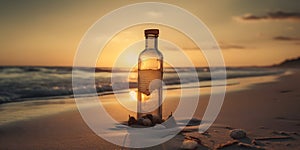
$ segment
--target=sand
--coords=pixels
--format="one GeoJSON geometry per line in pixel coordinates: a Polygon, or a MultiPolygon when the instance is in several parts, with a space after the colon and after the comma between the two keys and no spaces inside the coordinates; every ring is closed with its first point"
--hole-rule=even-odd
{"type": "MultiPolygon", "coordinates": [[[[300,93],[300,79],[299,81],[300,70],[293,69],[289,69],[289,73],[282,76],[271,76],[237,79],[231,82],[239,82],[239,84],[228,86],[228,91],[226,95],[222,109],[217,119],[207,132],[203,134],[196,132],[194,128],[187,129],[166,143],[148,149],[179,149],[184,139],[188,139],[198,141],[197,149],[214,149],[218,147],[225,149],[258,149],[262,148],[269,149],[300,149],[300,93]],[[235,141],[228,135],[232,129],[243,129],[247,133],[247,137],[243,139],[235,141]]],[[[96,135],[91,131],[82,119],[72,99],[63,100],[57,99],[52,102],[42,101],[28,101],[21,104],[6,104],[0,106],[1,113],[0,122],[0,149],[121,149],[123,148],[107,142],[96,135]],[[13,107],[15,111],[11,111],[13,107]]],[[[201,95],[197,110],[194,117],[201,119],[209,97],[209,89],[201,89],[205,94],[201,95]]],[[[118,121],[127,116],[131,112],[126,113],[121,107],[111,103],[106,106],[118,121]]],[[[113,99],[112,95],[101,98],[108,101],[113,99]]],[[[176,91],[170,99],[176,99],[176,91]]]]}

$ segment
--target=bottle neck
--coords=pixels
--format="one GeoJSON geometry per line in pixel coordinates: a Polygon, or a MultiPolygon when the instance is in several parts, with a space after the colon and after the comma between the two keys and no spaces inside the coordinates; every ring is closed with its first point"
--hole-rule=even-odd
{"type": "Polygon", "coordinates": [[[144,48],[149,49],[156,49],[157,51],[157,37],[152,36],[148,36],[147,38],[146,36],[146,41],[145,45],[146,47],[144,48]]]}

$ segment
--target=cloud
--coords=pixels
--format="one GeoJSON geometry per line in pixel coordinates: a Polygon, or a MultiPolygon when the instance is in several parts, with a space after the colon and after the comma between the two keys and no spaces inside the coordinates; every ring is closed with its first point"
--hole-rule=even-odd
{"type": "MultiPolygon", "coordinates": [[[[234,50],[240,49],[238,50],[245,49],[246,49],[246,47],[241,45],[231,44],[226,43],[222,42],[219,42],[219,47],[221,50],[231,50],[236,49],[234,50]]],[[[195,47],[185,47],[182,49],[190,51],[196,50],[198,50],[201,48],[195,47]]],[[[211,50],[215,50],[219,49],[217,47],[209,46],[210,45],[206,46],[207,49],[211,50]]]]}
{"type": "Polygon", "coordinates": [[[285,36],[277,36],[272,38],[274,39],[272,40],[283,41],[300,41],[300,38],[291,37],[285,36]]]}
{"type": "Polygon", "coordinates": [[[220,41],[222,42],[219,42],[219,47],[223,50],[229,50],[236,49],[234,50],[240,49],[238,50],[245,49],[246,49],[246,47],[241,45],[235,44],[224,42],[220,41]]]}
{"type": "Polygon", "coordinates": [[[240,45],[231,44],[227,44],[221,43],[220,46],[220,48],[224,50],[233,49],[245,49],[245,47],[240,45]]]}
{"type": "Polygon", "coordinates": [[[246,14],[242,16],[236,17],[234,18],[238,20],[239,21],[266,21],[271,20],[269,21],[278,20],[283,20],[296,21],[300,21],[300,13],[298,12],[290,12],[280,11],[276,11],[274,12],[268,12],[267,14],[259,16],[260,15],[246,14]]]}

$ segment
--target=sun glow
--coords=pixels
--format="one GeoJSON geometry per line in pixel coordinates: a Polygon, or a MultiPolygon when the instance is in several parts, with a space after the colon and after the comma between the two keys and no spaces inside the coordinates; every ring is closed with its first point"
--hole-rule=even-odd
{"type": "MultiPolygon", "coordinates": [[[[137,92],[133,90],[132,89],[129,93],[129,94],[131,98],[130,100],[135,101],[137,101],[137,92]]],[[[152,95],[148,96],[144,94],[141,94],[142,98],[141,96],[143,102],[145,102],[151,100],[152,96],[150,96],[152,95]]]]}

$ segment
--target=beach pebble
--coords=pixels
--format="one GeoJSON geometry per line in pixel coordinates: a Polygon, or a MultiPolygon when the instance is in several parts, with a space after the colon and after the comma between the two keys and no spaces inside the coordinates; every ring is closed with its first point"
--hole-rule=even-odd
{"type": "Polygon", "coordinates": [[[152,118],[152,122],[154,125],[157,124],[161,124],[162,123],[162,119],[158,116],[157,115],[153,115],[152,118]]]}
{"type": "Polygon", "coordinates": [[[143,119],[143,125],[146,126],[151,126],[152,124],[151,120],[147,118],[148,119],[143,119]]]}
{"type": "Polygon", "coordinates": [[[139,118],[137,121],[138,126],[139,125],[143,125],[143,121],[144,119],[143,118],[139,118]]]}
{"type": "Polygon", "coordinates": [[[192,118],[188,123],[187,126],[195,126],[200,125],[201,121],[201,120],[196,118],[192,118]]]}
{"type": "Polygon", "coordinates": [[[246,132],[244,130],[240,129],[233,129],[235,130],[231,130],[230,133],[230,137],[234,139],[241,139],[246,137],[246,132]]]}
{"type": "Polygon", "coordinates": [[[198,144],[196,141],[192,140],[184,140],[181,146],[181,149],[186,149],[191,150],[196,148],[198,144]]]}
{"type": "Polygon", "coordinates": [[[130,126],[137,123],[137,120],[133,117],[129,115],[128,124],[130,126]]]}
{"type": "Polygon", "coordinates": [[[152,122],[153,118],[153,115],[151,114],[145,114],[147,115],[142,118],[146,119],[147,119],[147,118],[151,120],[152,122]]]}

